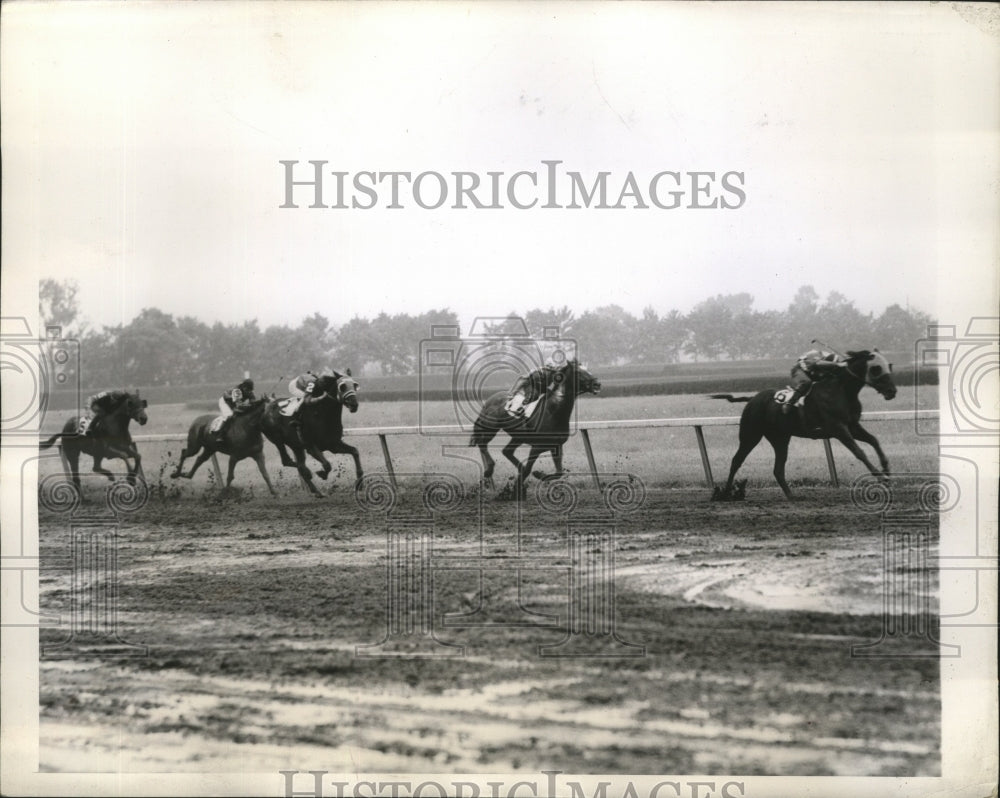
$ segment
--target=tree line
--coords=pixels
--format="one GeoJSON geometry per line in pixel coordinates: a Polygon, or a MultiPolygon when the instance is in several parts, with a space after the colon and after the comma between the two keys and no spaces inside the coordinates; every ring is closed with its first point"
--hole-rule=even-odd
{"type": "MultiPolygon", "coordinates": [[[[80,341],[82,385],[86,388],[132,385],[188,385],[238,380],[245,371],[269,385],[307,369],[351,368],[355,374],[402,375],[417,373],[420,340],[430,337],[432,325],[460,325],[456,312],[437,308],[420,314],[380,314],[373,318],[354,317],[339,327],[319,312],[308,316],[297,326],[275,325],[261,328],[256,320],[235,324],[208,324],[190,316],[177,317],[153,307],[142,310],[130,323],[93,329],[81,320],[75,283],[44,279],[40,285],[40,317],[45,325],[61,325],[64,337],[74,337],[80,341]]],[[[649,306],[639,318],[613,303],[577,314],[567,307],[511,312],[510,317],[521,317],[532,335],[542,336],[546,328],[558,327],[561,337],[575,339],[581,359],[593,366],[676,363],[683,361],[795,358],[816,338],[845,349],[878,347],[886,352],[911,353],[932,319],[927,313],[893,304],[879,314],[863,313],[844,295],[833,291],[823,300],[811,286],[802,286],[785,310],[757,311],[749,293],[721,294],[702,301],[686,314],[674,309],[662,315],[649,306]]],[[[499,322],[489,330],[496,335],[517,334],[522,325],[499,322]]]]}

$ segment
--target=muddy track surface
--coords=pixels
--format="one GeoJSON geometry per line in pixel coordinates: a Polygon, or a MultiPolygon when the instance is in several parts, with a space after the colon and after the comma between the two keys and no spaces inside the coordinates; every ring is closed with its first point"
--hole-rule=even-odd
{"type": "MultiPolygon", "coordinates": [[[[931,634],[936,626],[936,578],[914,559],[900,560],[885,575],[879,517],[854,507],[845,489],[801,487],[794,503],[766,490],[743,502],[709,503],[705,491],[648,487],[641,507],[615,513],[581,483],[571,506],[484,500],[470,488],[459,503],[431,510],[419,485],[404,488],[389,514],[355,502],[348,489],[320,502],[289,494],[275,500],[155,497],[120,523],[117,540],[117,633],[129,646],[109,647],[105,636],[67,632],[74,607],[92,615],[94,574],[106,573],[107,538],[85,532],[81,514],[101,509],[95,500],[69,516],[41,508],[42,609],[65,623],[42,631],[40,765],[45,772],[267,771],[319,768],[334,772],[497,773],[555,768],[574,773],[728,773],[790,775],[939,775],[940,698],[938,661],[930,657],[852,657],[852,647],[881,639],[884,580],[916,584],[915,606],[928,608],[931,634]],[[74,534],[84,570],[70,568],[74,534]]],[[[921,653],[919,634],[887,641],[895,654],[921,653]]],[[[929,552],[937,552],[936,528],[929,529],[929,552]]],[[[916,503],[916,488],[900,500],[916,503]]]]}

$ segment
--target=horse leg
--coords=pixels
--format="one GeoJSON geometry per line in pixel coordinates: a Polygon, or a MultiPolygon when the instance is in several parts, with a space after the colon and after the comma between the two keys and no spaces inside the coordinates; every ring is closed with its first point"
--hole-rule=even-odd
{"type": "Polygon", "coordinates": [[[61,449],[71,470],[69,476],[76,488],[78,493],[82,497],[82,491],[79,473],[79,466],[80,450],[74,446],[61,445],[61,449]]]}
{"type": "Polygon", "coordinates": [[[480,452],[484,468],[482,479],[484,487],[490,490],[495,489],[495,484],[493,479],[493,475],[495,464],[494,460],[489,453],[485,443],[479,443],[478,448],[480,452]]]}
{"type": "Polygon", "coordinates": [[[865,465],[874,476],[880,477],[884,478],[886,476],[877,470],[857,444],[846,424],[838,424],[834,429],[832,434],[859,460],[865,465]]]}
{"type": "Polygon", "coordinates": [[[235,467],[239,459],[234,455],[230,455],[228,459],[228,467],[225,487],[225,491],[229,492],[234,478],[235,467]]]}
{"type": "Polygon", "coordinates": [[[263,451],[261,451],[252,456],[264,480],[267,485],[272,496],[276,496],[277,493],[271,482],[265,466],[265,463],[263,451]]]}
{"type": "Polygon", "coordinates": [[[519,474],[522,468],[522,464],[520,460],[517,459],[514,453],[521,443],[512,438],[504,448],[503,447],[502,453],[515,467],[515,468],[519,474]]]}
{"type": "Polygon", "coordinates": [[[858,424],[856,422],[850,429],[851,434],[855,440],[866,443],[872,447],[878,456],[881,467],[884,474],[888,475],[890,471],[888,460],[876,437],[858,424]]]}
{"type": "Polygon", "coordinates": [[[290,457],[280,430],[276,431],[268,429],[263,431],[265,436],[277,449],[281,459],[281,463],[283,467],[296,467],[296,461],[290,457]]]}
{"type": "Polygon", "coordinates": [[[739,436],[739,445],[738,450],[732,458],[730,470],[726,486],[723,493],[725,497],[731,494],[736,474],[746,458],[759,443],[763,436],[762,430],[745,428],[741,425],[739,436]]]}
{"type": "Polygon", "coordinates": [[[325,457],[322,450],[320,450],[316,444],[310,444],[307,450],[310,455],[322,464],[322,469],[315,474],[325,481],[332,469],[332,465],[325,457]]]}
{"type": "Polygon", "coordinates": [[[338,454],[348,454],[353,458],[356,471],[356,480],[359,481],[363,478],[363,472],[358,451],[356,447],[348,444],[341,439],[331,446],[329,451],[338,454]]]}
{"type": "Polygon", "coordinates": [[[110,481],[114,481],[114,476],[112,472],[100,466],[104,458],[104,455],[94,455],[94,462],[92,472],[102,474],[110,481]]]}
{"type": "Polygon", "coordinates": [[[786,436],[769,438],[769,440],[775,452],[775,460],[773,472],[776,479],[788,500],[792,499],[791,493],[785,478],[785,467],[787,460],[790,438],[786,436]]]}
{"type": "Polygon", "coordinates": [[[187,479],[191,479],[195,473],[211,456],[212,452],[206,447],[197,458],[189,473],[185,474],[181,474],[181,476],[187,479]]]}
{"type": "Polygon", "coordinates": [[[305,463],[305,453],[303,449],[292,446],[292,451],[295,457],[295,462],[298,472],[306,487],[315,498],[322,498],[322,495],[315,486],[312,480],[312,473],[305,463]]]}
{"type": "MultiPolygon", "coordinates": [[[[555,476],[560,476],[563,474],[562,461],[562,444],[551,448],[550,452],[555,469],[555,476]]],[[[534,472],[535,477],[540,479],[546,476],[542,471],[539,470],[534,472]]]]}
{"type": "Polygon", "coordinates": [[[535,462],[542,453],[549,451],[549,447],[536,445],[532,445],[528,456],[523,465],[519,470],[518,479],[519,495],[523,497],[526,492],[526,481],[535,462]]]}

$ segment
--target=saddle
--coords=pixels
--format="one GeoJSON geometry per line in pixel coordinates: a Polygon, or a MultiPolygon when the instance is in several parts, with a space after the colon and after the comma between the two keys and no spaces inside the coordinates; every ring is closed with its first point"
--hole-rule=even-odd
{"type": "Polygon", "coordinates": [[[521,419],[529,419],[541,401],[541,397],[533,401],[522,406],[520,412],[512,412],[507,404],[504,408],[511,417],[521,419]]]}
{"type": "Polygon", "coordinates": [[[301,403],[301,398],[295,397],[291,397],[279,400],[278,400],[277,404],[281,415],[288,417],[292,416],[298,408],[301,403]]]}

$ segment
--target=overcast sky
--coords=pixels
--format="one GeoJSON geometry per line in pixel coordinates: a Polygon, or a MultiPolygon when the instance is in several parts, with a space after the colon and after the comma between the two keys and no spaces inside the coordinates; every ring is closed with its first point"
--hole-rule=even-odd
{"type": "Polygon", "coordinates": [[[998,132],[1000,120],[996,15],[969,5],[962,14],[941,5],[512,4],[383,5],[222,3],[206,5],[5,5],[2,32],[5,284],[47,276],[78,279],[83,315],[95,325],[126,322],[147,305],[209,321],[295,324],[317,310],[339,325],[352,316],[451,307],[464,317],[567,304],[578,311],[614,302],[631,311],[681,309],[717,293],[750,292],[761,309],[786,307],[800,284],[840,291],[870,312],[896,302],[947,316],[941,297],[988,303],[997,296],[998,132]],[[284,209],[283,160],[318,160],[338,171],[542,171],[541,159],[556,159],[589,177],[609,170],[613,196],[630,170],[643,180],[660,171],[742,171],[746,201],[738,210],[522,210],[322,209],[284,209]]]}

